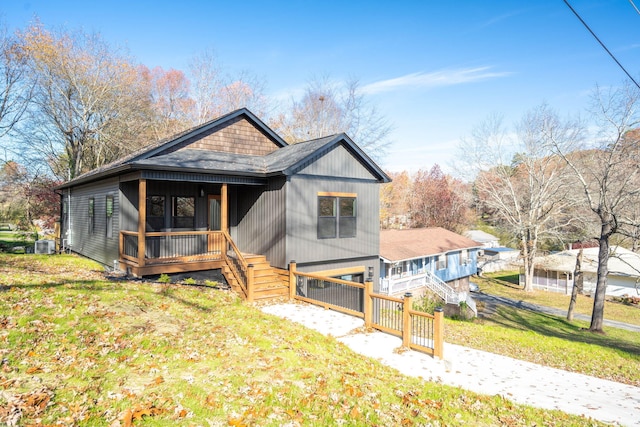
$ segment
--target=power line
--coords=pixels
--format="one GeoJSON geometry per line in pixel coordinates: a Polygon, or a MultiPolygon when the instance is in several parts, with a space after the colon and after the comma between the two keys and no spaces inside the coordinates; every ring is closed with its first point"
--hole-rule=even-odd
{"type": "Polygon", "coordinates": [[[636,6],[633,1],[634,0],[629,0],[630,4],[631,4],[638,14],[640,14],[640,10],[636,6]]]}
{"type": "Polygon", "coordinates": [[[636,81],[609,50],[604,44],[591,29],[587,24],[580,16],[573,7],[569,4],[568,0],[564,0],[564,2],[570,9],[585,27],[599,43],[603,48],[610,56],[636,86],[640,90],[640,85],[636,81]]]}

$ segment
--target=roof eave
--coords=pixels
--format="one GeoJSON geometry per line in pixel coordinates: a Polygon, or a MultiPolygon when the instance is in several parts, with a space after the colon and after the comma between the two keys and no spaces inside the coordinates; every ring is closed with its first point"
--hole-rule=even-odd
{"type": "Polygon", "coordinates": [[[54,188],[54,190],[61,190],[92,182],[98,180],[118,175],[126,171],[135,169],[131,165],[127,163],[102,172],[90,175],[83,178],[73,179],[62,184],[54,188]]]}

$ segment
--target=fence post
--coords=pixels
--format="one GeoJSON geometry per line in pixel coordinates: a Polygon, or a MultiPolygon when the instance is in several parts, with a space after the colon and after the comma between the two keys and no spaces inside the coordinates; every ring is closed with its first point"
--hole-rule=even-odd
{"type": "Polygon", "coordinates": [[[434,334],[433,338],[434,344],[434,356],[443,359],[444,335],[444,311],[442,307],[437,307],[434,311],[434,334]]]}
{"type": "Polygon", "coordinates": [[[370,328],[372,323],[373,311],[373,300],[371,295],[373,292],[373,283],[371,280],[367,280],[364,284],[365,285],[364,292],[364,324],[365,328],[370,328]]]}
{"type": "Polygon", "coordinates": [[[247,268],[247,301],[249,302],[253,302],[254,298],[254,266],[253,264],[249,264],[247,268]]]}
{"type": "Polygon", "coordinates": [[[403,318],[402,345],[403,347],[410,348],[412,332],[411,329],[411,318],[410,311],[412,308],[412,298],[413,300],[412,293],[408,292],[404,294],[403,307],[403,318]]]}
{"type": "Polygon", "coordinates": [[[296,262],[295,260],[291,260],[289,266],[289,299],[295,299],[296,293],[296,279],[295,275],[296,269],[296,262]]]}

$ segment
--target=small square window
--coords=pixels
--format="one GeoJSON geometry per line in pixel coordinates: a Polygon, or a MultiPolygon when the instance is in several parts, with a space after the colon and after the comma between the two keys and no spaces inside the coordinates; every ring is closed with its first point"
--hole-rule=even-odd
{"type": "Polygon", "coordinates": [[[317,234],[319,239],[330,238],[345,238],[356,237],[357,231],[357,205],[355,195],[348,194],[335,196],[325,193],[318,196],[318,211],[317,234]]]}

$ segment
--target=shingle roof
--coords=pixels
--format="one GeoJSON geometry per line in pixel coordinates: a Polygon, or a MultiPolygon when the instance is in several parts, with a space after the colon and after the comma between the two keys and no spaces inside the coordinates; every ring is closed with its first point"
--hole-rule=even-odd
{"type": "Polygon", "coordinates": [[[324,150],[339,144],[344,144],[348,149],[356,154],[377,179],[383,182],[390,182],[389,177],[344,133],[289,145],[250,112],[245,109],[240,109],[224,116],[157,142],[129,155],[86,173],[58,187],[65,188],[78,183],[90,181],[106,176],[116,174],[127,169],[143,169],[176,170],[195,172],[239,174],[265,177],[275,174],[288,174],[295,173],[295,168],[315,156],[319,156],[324,150]],[[243,115],[273,139],[280,148],[264,156],[227,153],[185,148],[170,152],[172,147],[184,140],[241,115],[243,115]]]}
{"type": "Polygon", "coordinates": [[[435,255],[457,250],[481,247],[481,244],[463,236],[440,227],[432,228],[409,229],[397,230],[382,230],[380,233],[380,254],[382,258],[394,262],[435,255]]]}

